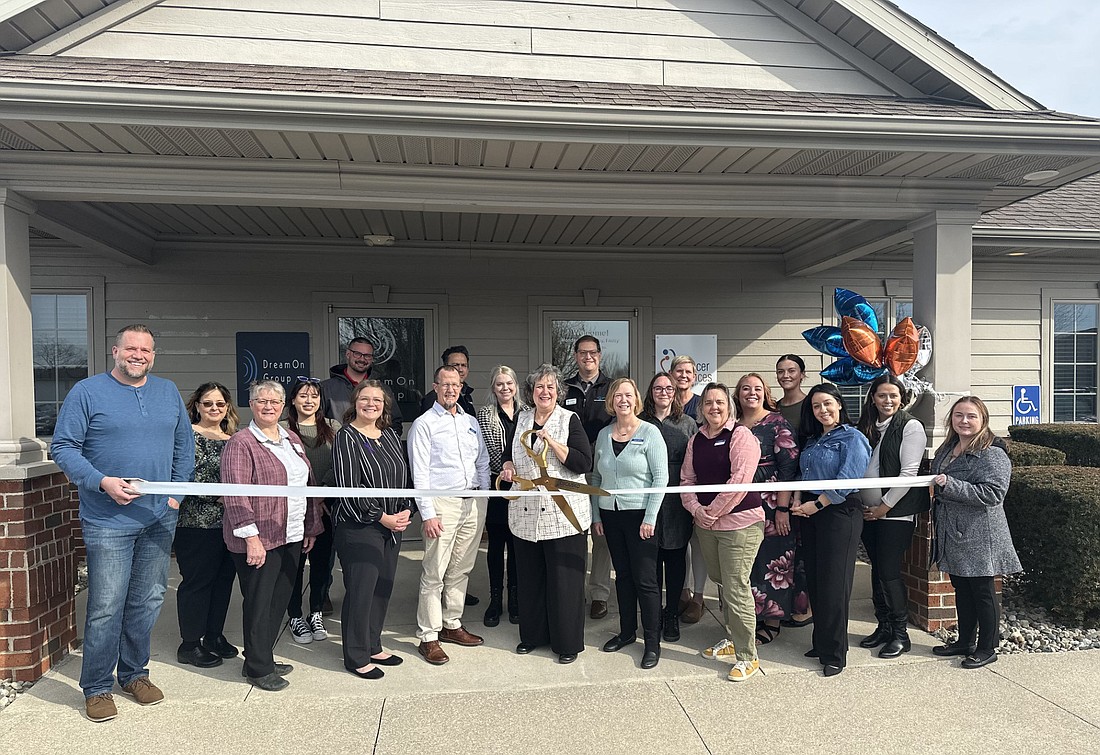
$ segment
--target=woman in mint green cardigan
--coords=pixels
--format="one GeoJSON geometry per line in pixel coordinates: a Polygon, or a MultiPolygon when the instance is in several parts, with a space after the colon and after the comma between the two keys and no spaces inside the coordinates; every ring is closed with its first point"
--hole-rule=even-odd
{"type": "MultiPolygon", "coordinates": [[[[620,632],[602,646],[604,652],[614,652],[636,641],[639,605],[641,610],[644,646],[641,668],[648,669],[656,666],[660,657],[660,625],[661,603],[657,571],[658,543],[654,534],[663,493],[622,493],[608,497],[594,496],[592,510],[593,532],[606,537],[616,576],[615,585],[620,614],[620,632]]],[[[601,431],[596,441],[592,484],[611,490],[620,489],[663,487],[668,479],[667,448],[659,428],[639,418],[642,402],[637,385],[630,378],[618,378],[608,387],[606,411],[616,419],[601,431]]]]}

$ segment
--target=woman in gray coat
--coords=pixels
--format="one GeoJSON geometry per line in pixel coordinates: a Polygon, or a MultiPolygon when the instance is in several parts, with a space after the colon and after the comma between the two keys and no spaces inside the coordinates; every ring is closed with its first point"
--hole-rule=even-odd
{"type": "Polygon", "coordinates": [[[964,656],[962,668],[979,668],[997,660],[996,647],[999,641],[999,619],[994,576],[1021,571],[1022,567],[1015,551],[1003,507],[1010,480],[1011,465],[1002,442],[990,431],[988,410],[982,399],[967,395],[954,403],[946,423],[947,434],[932,463],[935,487],[933,518],[935,533],[934,559],[941,570],[948,573],[956,593],[959,637],[954,643],[933,648],[933,653],[940,656],[964,656]]]}

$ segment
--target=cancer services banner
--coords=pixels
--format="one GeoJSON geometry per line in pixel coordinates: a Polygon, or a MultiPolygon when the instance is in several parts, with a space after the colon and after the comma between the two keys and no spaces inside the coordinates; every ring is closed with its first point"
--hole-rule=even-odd
{"type": "Polygon", "coordinates": [[[656,335],[655,339],[656,371],[669,371],[672,360],[678,355],[687,355],[693,358],[697,366],[695,392],[698,395],[707,383],[717,381],[717,335],[656,335]]]}

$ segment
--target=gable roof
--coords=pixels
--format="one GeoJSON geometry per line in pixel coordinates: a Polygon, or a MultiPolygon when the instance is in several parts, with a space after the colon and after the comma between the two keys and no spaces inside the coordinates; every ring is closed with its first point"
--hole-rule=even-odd
{"type": "Polygon", "coordinates": [[[1096,174],[983,214],[979,225],[996,228],[1100,230],[1100,174],[1096,174]]]}

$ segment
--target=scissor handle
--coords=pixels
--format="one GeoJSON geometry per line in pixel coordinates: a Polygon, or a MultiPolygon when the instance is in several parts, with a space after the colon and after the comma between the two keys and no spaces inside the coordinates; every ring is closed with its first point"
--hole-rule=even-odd
{"type": "Polygon", "coordinates": [[[527,442],[528,437],[536,433],[535,429],[530,429],[523,432],[520,437],[520,442],[528,456],[534,461],[545,474],[547,467],[547,463],[549,448],[549,444],[544,441],[544,449],[540,452],[536,452],[527,442]]]}

